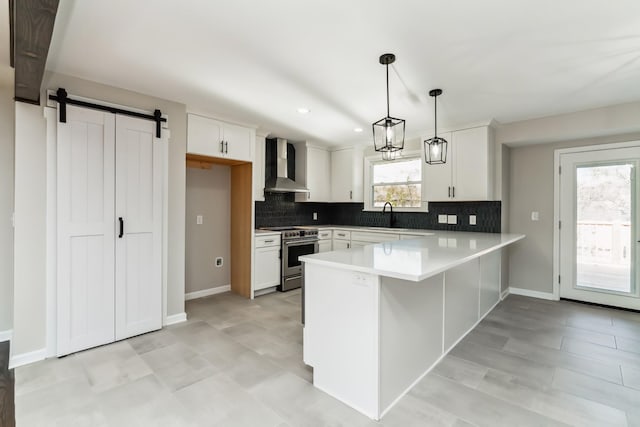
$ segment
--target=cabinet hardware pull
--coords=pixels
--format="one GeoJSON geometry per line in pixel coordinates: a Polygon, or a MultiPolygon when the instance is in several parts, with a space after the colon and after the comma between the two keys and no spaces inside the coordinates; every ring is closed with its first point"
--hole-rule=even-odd
{"type": "Polygon", "coordinates": [[[350,243],[347,243],[347,247],[349,250],[350,246],[350,243]]]}
{"type": "Polygon", "coordinates": [[[455,186],[453,186],[452,189],[452,197],[455,198],[455,186]]]}
{"type": "Polygon", "coordinates": [[[122,217],[119,217],[119,238],[123,238],[124,230],[124,222],[122,217]]]}
{"type": "Polygon", "coordinates": [[[228,141],[227,141],[224,143],[225,147],[225,154],[228,154],[228,141]]]}
{"type": "Polygon", "coordinates": [[[264,240],[264,243],[272,243],[275,241],[273,240],[264,240]]]}
{"type": "Polygon", "coordinates": [[[450,199],[451,195],[451,186],[449,186],[448,189],[448,196],[450,199]]]}
{"type": "Polygon", "coordinates": [[[350,200],[354,199],[353,198],[353,191],[350,191],[350,200]]]}
{"type": "Polygon", "coordinates": [[[223,153],[224,153],[224,141],[220,141],[220,152],[223,153]]]}

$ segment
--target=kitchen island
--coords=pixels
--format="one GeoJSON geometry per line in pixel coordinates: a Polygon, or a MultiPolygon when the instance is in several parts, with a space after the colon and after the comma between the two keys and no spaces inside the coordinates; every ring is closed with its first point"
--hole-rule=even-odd
{"type": "Polygon", "coordinates": [[[500,302],[502,248],[521,239],[524,235],[433,231],[433,235],[407,240],[400,240],[305,256],[300,258],[304,262],[305,280],[303,288],[304,362],[314,368],[313,382],[315,386],[373,419],[378,420],[487,314],[500,302]]]}

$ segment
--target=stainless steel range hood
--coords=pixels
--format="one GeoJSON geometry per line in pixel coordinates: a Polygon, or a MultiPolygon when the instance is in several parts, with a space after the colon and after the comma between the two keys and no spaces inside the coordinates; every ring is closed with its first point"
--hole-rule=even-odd
{"type": "Polygon", "coordinates": [[[277,173],[275,178],[269,178],[265,184],[265,192],[279,193],[298,192],[307,193],[310,191],[305,187],[288,178],[287,165],[287,140],[278,138],[276,145],[276,167],[277,173]]]}

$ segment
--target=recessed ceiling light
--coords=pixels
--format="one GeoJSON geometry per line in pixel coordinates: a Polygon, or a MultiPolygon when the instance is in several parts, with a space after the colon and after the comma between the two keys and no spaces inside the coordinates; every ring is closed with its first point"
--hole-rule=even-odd
{"type": "Polygon", "coordinates": [[[354,128],[354,132],[361,133],[359,132],[363,132],[363,129],[359,127],[355,127],[357,128],[354,128]]]}
{"type": "Polygon", "coordinates": [[[303,107],[301,107],[296,110],[301,114],[308,114],[310,111],[310,109],[303,107]]]}

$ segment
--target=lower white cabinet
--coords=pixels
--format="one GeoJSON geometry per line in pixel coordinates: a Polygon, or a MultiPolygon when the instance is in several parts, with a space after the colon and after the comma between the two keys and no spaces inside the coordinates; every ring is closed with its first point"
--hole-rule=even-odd
{"type": "Polygon", "coordinates": [[[345,240],[334,239],[333,242],[333,250],[348,249],[351,247],[350,242],[351,241],[345,240]]]}
{"type": "Polygon", "coordinates": [[[254,291],[280,285],[281,277],[280,271],[281,263],[281,253],[280,236],[274,235],[268,236],[256,236],[254,245],[255,251],[255,270],[254,291]]]}
{"type": "Polygon", "coordinates": [[[328,252],[332,250],[332,241],[330,240],[319,240],[319,251],[320,253],[324,252],[328,252]]]}

